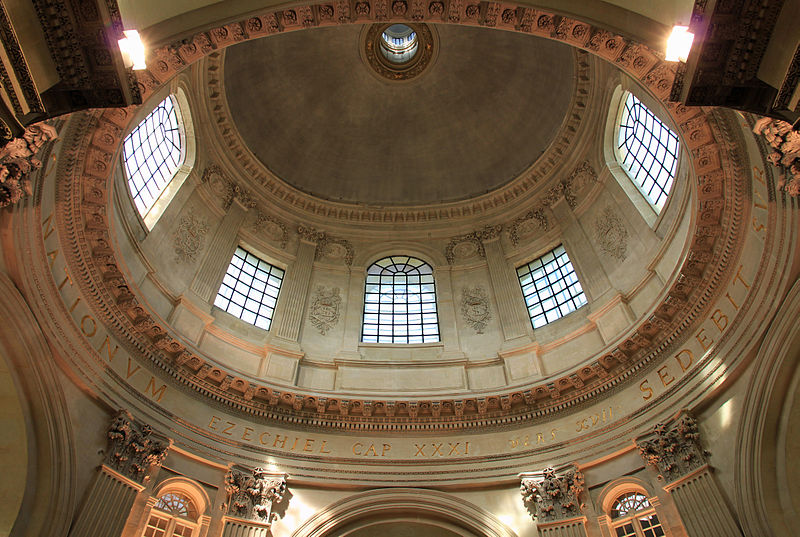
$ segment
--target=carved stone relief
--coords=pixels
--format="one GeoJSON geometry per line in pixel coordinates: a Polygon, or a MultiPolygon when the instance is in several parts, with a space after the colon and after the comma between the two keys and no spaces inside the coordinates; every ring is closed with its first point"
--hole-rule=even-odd
{"type": "Polygon", "coordinates": [[[269,526],[272,521],[272,506],[281,501],[286,491],[286,474],[277,474],[268,472],[260,467],[252,470],[241,468],[231,468],[225,478],[225,487],[227,498],[223,507],[225,514],[239,518],[255,521],[269,526]]]}
{"type": "Polygon", "coordinates": [[[227,211],[231,206],[234,200],[238,200],[240,204],[246,208],[251,209],[256,207],[256,203],[251,194],[248,190],[241,187],[229,178],[222,168],[215,164],[211,164],[205,169],[201,178],[202,182],[208,184],[212,191],[222,202],[223,209],[227,211]]]}
{"type": "Polygon", "coordinates": [[[32,186],[30,176],[31,172],[41,168],[42,162],[34,157],[46,142],[56,139],[57,133],[55,128],[44,123],[39,123],[26,128],[21,138],[15,138],[0,149],[0,209],[16,203],[24,196],[32,194],[32,186]]]}
{"type": "Polygon", "coordinates": [[[156,439],[149,425],[136,423],[128,412],[120,409],[113,420],[107,432],[108,446],[105,458],[105,464],[114,470],[137,483],[142,484],[147,480],[147,474],[151,466],[160,466],[166,457],[169,446],[168,442],[156,439]]]}
{"type": "Polygon", "coordinates": [[[692,415],[684,411],[674,420],[656,425],[652,434],[637,439],[636,443],[644,460],[658,470],[659,478],[671,483],[707,463],[707,453],[699,443],[699,432],[696,420],[692,415]]]}
{"type": "Polygon", "coordinates": [[[262,235],[268,240],[279,243],[281,248],[285,249],[288,243],[289,233],[286,224],[275,218],[269,215],[259,211],[256,215],[255,220],[251,227],[255,234],[262,235]]]}
{"type": "Polygon", "coordinates": [[[316,327],[323,336],[336,325],[340,316],[340,310],[341,300],[339,288],[327,288],[323,286],[318,286],[315,290],[312,296],[309,314],[309,319],[316,327]]]}
{"type": "Polygon", "coordinates": [[[325,232],[303,225],[299,225],[297,229],[299,235],[306,241],[316,243],[315,259],[321,259],[326,257],[332,259],[342,259],[347,266],[352,265],[354,254],[354,249],[351,243],[345,239],[337,238],[332,236],[325,232]]]}
{"type": "Polygon", "coordinates": [[[581,516],[581,505],[579,497],[584,489],[584,475],[574,467],[568,467],[557,472],[554,468],[548,467],[540,473],[521,474],[521,491],[524,503],[535,505],[535,516],[539,523],[557,521],[581,516]]]}
{"type": "Polygon", "coordinates": [[[180,263],[195,262],[200,251],[204,248],[205,237],[209,229],[207,219],[196,216],[192,211],[182,216],[177,229],[174,235],[174,250],[176,254],[176,262],[180,263]]]}
{"type": "Polygon", "coordinates": [[[610,206],[606,206],[600,214],[596,217],[594,222],[595,230],[595,238],[602,252],[621,261],[627,257],[628,232],[621,218],[610,206]]]}
{"type": "Polygon", "coordinates": [[[478,286],[473,288],[462,288],[461,311],[467,324],[473,328],[479,334],[483,334],[486,326],[491,317],[490,305],[487,293],[482,287],[478,286]]]}
{"type": "Polygon", "coordinates": [[[752,132],[762,135],[774,151],[768,155],[768,159],[774,166],[778,167],[784,172],[777,186],[792,196],[800,196],[800,132],[793,130],[792,125],[787,122],[768,118],[761,118],[755,124],[752,132]]]}
{"type": "Polygon", "coordinates": [[[488,225],[481,229],[461,236],[452,238],[448,244],[445,251],[445,256],[449,264],[453,264],[457,259],[468,259],[477,256],[481,258],[485,258],[485,251],[482,241],[497,238],[502,230],[502,225],[488,225]]]}
{"type": "Polygon", "coordinates": [[[549,227],[548,220],[543,208],[538,208],[532,209],[523,215],[515,219],[509,226],[509,236],[513,245],[518,245],[521,238],[527,237],[535,232],[537,228],[546,232],[549,227]]]}

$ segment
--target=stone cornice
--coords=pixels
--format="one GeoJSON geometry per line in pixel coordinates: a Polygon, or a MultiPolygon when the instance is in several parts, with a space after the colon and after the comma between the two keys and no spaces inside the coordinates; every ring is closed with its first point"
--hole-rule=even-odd
{"type": "MultiPolygon", "coordinates": [[[[724,144],[726,126],[714,114],[669,103],[665,104],[680,130],[696,174],[697,216],[688,254],[654,308],[623,337],[576,369],[538,383],[509,390],[442,399],[371,399],[334,393],[310,393],[291,387],[270,385],[258,379],[246,378],[198,353],[140,303],[112,247],[109,208],[112,157],[121,142],[121,132],[132,116],[131,109],[108,110],[82,122],[80,138],[67,157],[56,195],[66,203],[58,217],[59,233],[69,245],[64,252],[85,297],[107,326],[125,340],[134,341],[144,355],[176,381],[233,410],[280,421],[361,430],[381,430],[391,423],[394,430],[406,428],[434,430],[440,427],[472,427],[515,422],[561,411],[617,386],[684,338],[718,291],[719,284],[731,272],[728,262],[740,242],[744,182],[737,175],[737,154],[724,144]]],[[[557,39],[588,49],[620,67],[664,100],[668,94],[675,67],[661,61],[649,49],[580,22],[520,7],[514,17],[521,17],[519,25],[493,20],[496,25],[557,39]]],[[[179,68],[222,45],[246,38],[243,32],[255,20],[280,32],[281,13],[273,13],[200,34],[191,42],[202,45],[196,50],[182,46],[157,52],[165,60],[155,65],[161,80],[166,80],[179,68]]],[[[152,71],[141,76],[151,78],[157,88],[158,81],[152,71]]],[[[249,38],[267,34],[260,31],[249,34],[249,38]]]]}

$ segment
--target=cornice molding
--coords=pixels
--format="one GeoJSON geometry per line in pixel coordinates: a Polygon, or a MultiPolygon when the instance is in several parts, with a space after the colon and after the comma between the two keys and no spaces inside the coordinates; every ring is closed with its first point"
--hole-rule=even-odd
{"type": "MultiPolygon", "coordinates": [[[[733,162],[740,157],[724,141],[726,128],[715,116],[700,109],[664,103],[680,130],[696,176],[697,222],[687,256],[655,306],[627,334],[581,366],[535,384],[505,391],[441,399],[370,399],[333,393],[308,393],[293,387],[278,386],[242,376],[198,353],[140,303],[117,260],[107,210],[111,180],[111,159],[121,141],[121,133],[133,114],[131,109],[110,110],[89,116],[76,135],[90,142],[73,144],[66,155],[62,178],[57,185],[57,198],[65,201],[63,214],[57,215],[60,234],[70,247],[64,251],[85,296],[101,320],[123,340],[133,341],[159,368],[185,386],[236,411],[274,420],[345,429],[382,430],[391,424],[394,430],[483,427],[530,419],[562,411],[614,388],[682,341],[718,293],[720,284],[732,270],[728,262],[738,246],[742,232],[744,185],[733,162]]],[[[521,7],[516,12],[521,24],[494,21],[498,26],[561,40],[586,49],[616,64],[664,101],[668,95],[675,69],[644,47],[581,22],[521,7]]],[[[269,30],[243,34],[257,19],[274,33],[280,30],[281,13],[272,13],[197,35],[191,43],[207,48],[182,45],[156,52],[158,77],[166,81],[176,70],[227,43],[266,34],[269,30]]],[[[474,217],[480,214],[464,205],[459,214],[474,217]]],[[[379,217],[390,224],[393,209],[379,217]]],[[[577,170],[582,177],[592,176],[580,166],[577,170]]],[[[152,70],[141,75],[156,80],[152,70]]],[[[444,219],[449,209],[443,209],[440,215],[444,219]]],[[[558,193],[566,198],[565,187],[558,193]]]]}

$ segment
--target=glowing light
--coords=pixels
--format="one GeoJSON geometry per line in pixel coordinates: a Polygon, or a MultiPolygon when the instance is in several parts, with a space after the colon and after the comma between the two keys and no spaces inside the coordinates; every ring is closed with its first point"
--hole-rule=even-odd
{"type": "Polygon", "coordinates": [[[667,41],[666,57],[666,61],[675,61],[686,62],[693,42],[694,37],[693,33],[688,32],[688,26],[678,26],[676,25],[667,41]]]}
{"type": "Polygon", "coordinates": [[[136,30],[127,30],[123,32],[126,37],[118,41],[120,49],[122,53],[124,63],[126,67],[131,67],[135,70],[142,70],[146,69],[145,54],[145,48],[136,30]]]}

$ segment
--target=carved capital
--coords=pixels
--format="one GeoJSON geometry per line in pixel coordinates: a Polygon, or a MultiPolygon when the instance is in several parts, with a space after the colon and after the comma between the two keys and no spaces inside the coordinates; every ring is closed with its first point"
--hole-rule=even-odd
{"type": "Polygon", "coordinates": [[[57,138],[57,133],[55,128],[45,123],[39,123],[27,127],[21,137],[12,139],[0,149],[0,209],[19,202],[24,196],[31,195],[33,189],[30,174],[42,166],[42,162],[34,157],[47,142],[57,138]]]}
{"type": "Polygon", "coordinates": [[[526,473],[520,474],[521,484],[521,492],[524,504],[535,506],[535,517],[539,523],[552,522],[582,516],[582,506],[579,497],[584,489],[584,476],[573,464],[557,469],[549,467],[540,472],[526,473]]]}
{"type": "Polygon", "coordinates": [[[143,484],[148,478],[148,472],[152,466],[160,466],[166,457],[170,442],[165,438],[157,438],[149,425],[136,422],[128,411],[120,409],[112,421],[107,433],[108,447],[104,463],[120,474],[139,484],[143,484]]]}
{"type": "Polygon", "coordinates": [[[298,226],[297,231],[302,240],[316,244],[315,257],[316,260],[326,257],[336,259],[342,259],[347,266],[352,265],[354,257],[354,249],[351,243],[347,240],[334,237],[327,233],[301,224],[298,226]]]}
{"type": "Polygon", "coordinates": [[[762,136],[773,150],[767,157],[770,162],[781,170],[783,174],[777,186],[789,194],[795,196],[800,196],[800,132],[793,130],[792,125],[787,122],[764,117],[756,121],[753,132],[762,136]]]}
{"type": "Polygon", "coordinates": [[[240,467],[230,469],[225,477],[225,489],[227,493],[227,498],[223,508],[226,515],[253,521],[269,526],[273,520],[272,511],[273,505],[281,501],[286,491],[286,475],[281,473],[273,473],[260,468],[251,469],[240,467]]]}
{"type": "Polygon", "coordinates": [[[699,433],[696,419],[686,411],[682,411],[676,418],[667,422],[657,424],[652,433],[636,439],[636,443],[644,460],[659,472],[659,478],[665,480],[668,484],[675,481],[707,463],[707,453],[702,447],[699,441],[699,433]]]}

